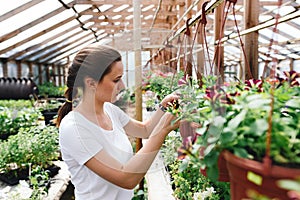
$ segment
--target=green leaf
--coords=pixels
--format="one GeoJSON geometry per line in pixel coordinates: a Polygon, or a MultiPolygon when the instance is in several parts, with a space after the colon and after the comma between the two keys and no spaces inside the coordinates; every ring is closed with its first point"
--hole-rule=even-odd
{"type": "Polygon", "coordinates": [[[300,192],[300,181],[286,179],[282,179],[282,180],[277,181],[277,183],[279,187],[287,190],[291,190],[300,192]]]}
{"type": "Polygon", "coordinates": [[[234,129],[238,127],[240,123],[244,120],[247,113],[247,110],[245,109],[241,111],[241,112],[228,122],[228,126],[232,129],[234,129]]]}
{"type": "Polygon", "coordinates": [[[204,155],[208,157],[207,158],[211,157],[209,158],[214,158],[215,154],[214,156],[214,152],[212,153],[211,153],[215,146],[215,143],[209,145],[205,148],[204,153],[204,155]]]}
{"type": "Polygon", "coordinates": [[[251,128],[251,132],[255,133],[255,135],[260,136],[262,136],[268,128],[268,121],[267,123],[266,119],[256,119],[255,122],[252,123],[250,127],[251,128]]]}
{"type": "Polygon", "coordinates": [[[300,98],[293,98],[295,99],[290,99],[290,100],[286,102],[286,106],[299,109],[300,107],[300,98]]]}
{"type": "Polygon", "coordinates": [[[234,154],[239,157],[246,158],[248,158],[248,154],[249,155],[247,151],[244,149],[239,148],[235,148],[234,150],[234,154]]]}
{"type": "Polygon", "coordinates": [[[223,132],[220,136],[221,143],[229,143],[235,140],[236,138],[236,133],[230,132],[223,132]]]}
{"type": "Polygon", "coordinates": [[[216,181],[218,180],[219,174],[218,166],[216,165],[212,165],[214,166],[207,167],[206,170],[207,175],[211,180],[216,181]]]}

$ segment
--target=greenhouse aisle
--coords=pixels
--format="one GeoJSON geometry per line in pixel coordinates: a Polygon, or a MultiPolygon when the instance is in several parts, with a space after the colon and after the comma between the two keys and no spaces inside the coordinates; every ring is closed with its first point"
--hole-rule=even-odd
{"type": "MultiPolygon", "coordinates": [[[[156,157],[150,168],[145,176],[148,192],[148,200],[175,200],[174,196],[172,195],[173,191],[171,187],[170,181],[170,177],[167,171],[166,170],[164,163],[163,158],[160,152],[159,152],[156,157]]],[[[143,116],[143,120],[146,120],[151,116],[152,112],[148,112],[144,109],[143,116]]],[[[143,143],[147,142],[147,140],[143,140],[143,143]]]]}
{"type": "Polygon", "coordinates": [[[172,194],[173,192],[170,182],[170,177],[164,166],[163,159],[160,153],[159,153],[156,158],[152,165],[148,171],[145,177],[147,185],[148,191],[148,200],[175,200],[175,199],[172,194]]]}

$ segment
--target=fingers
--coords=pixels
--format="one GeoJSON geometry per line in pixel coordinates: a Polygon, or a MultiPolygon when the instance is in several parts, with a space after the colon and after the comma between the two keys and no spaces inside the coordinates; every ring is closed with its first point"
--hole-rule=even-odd
{"type": "Polygon", "coordinates": [[[171,104],[173,104],[174,101],[179,99],[179,96],[175,94],[171,94],[167,95],[162,101],[161,104],[165,107],[166,107],[171,104]]]}
{"type": "Polygon", "coordinates": [[[165,113],[162,119],[160,119],[164,121],[163,125],[164,123],[164,127],[168,128],[170,131],[173,130],[177,129],[179,127],[180,121],[181,120],[176,120],[176,117],[170,113],[166,112],[168,113],[165,113]]]}

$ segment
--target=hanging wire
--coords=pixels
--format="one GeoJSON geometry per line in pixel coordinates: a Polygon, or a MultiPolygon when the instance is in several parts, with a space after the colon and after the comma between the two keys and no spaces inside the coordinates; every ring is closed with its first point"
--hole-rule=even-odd
{"type": "MultiPolygon", "coordinates": [[[[277,5],[278,7],[277,12],[275,16],[275,23],[272,32],[272,37],[271,37],[268,49],[268,52],[266,54],[267,57],[270,57],[274,41],[275,43],[279,42],[274,40],[276,34],[278,30],[277,28],[279,23],[280,13],[279,15],[280,8],[282,4],[282,0],[279,0],[277,5]]],[[[271,69],[271,73],[270,74],[272,78],[274,78],[276,69],[276,65],[278,62],[277,58],[274,58],[277,56],[273,56],[272,60],[273,62],[271,69]]],[[[263,73],[262,75],[262,79],[264,79],[268,66],[269,62],[267,61],[266,60],[264,67],[263,73]]],[[[275,54],[278,50],[278,49],[276,50],[275,48],[274,52],[275,54]]]]}

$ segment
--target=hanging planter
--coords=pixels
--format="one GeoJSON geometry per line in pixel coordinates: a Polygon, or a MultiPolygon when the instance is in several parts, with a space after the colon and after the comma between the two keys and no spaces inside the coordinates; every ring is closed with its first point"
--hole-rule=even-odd
{"type": "MultiPolygon", "coordinates": [[[[224,152],[221,152],[218,158],[218,162],[217,167],[218,165],[218,179],[216,180],[223,182],[229,182],[230,180],[229,172],[228,171],[227,166],[227,162],[224,157],[224,152]]],[[[208,176],[207,174],[207,170],[205,167],[204,169],[200,169],[200,171],[204,176],[208,176]]]]}
{"type": "Polygon", "coordinates": [[[278,166],[274,165],[268,169],[263,163],[248,159],[238,157],[228,151],[224,151],[224,156],[227,162],[227,166],[230,176],[231,198],[233,200],[239,200],[245,198],[249,198],[249,194],[252,190],[258,193],[270,197],[268,198],[290,199],[287,195],[288,190],[279,187],[277,181],[284,179],[295,179],[300,176],[300,169],[296,169],[285,167],[278,166]]]}

